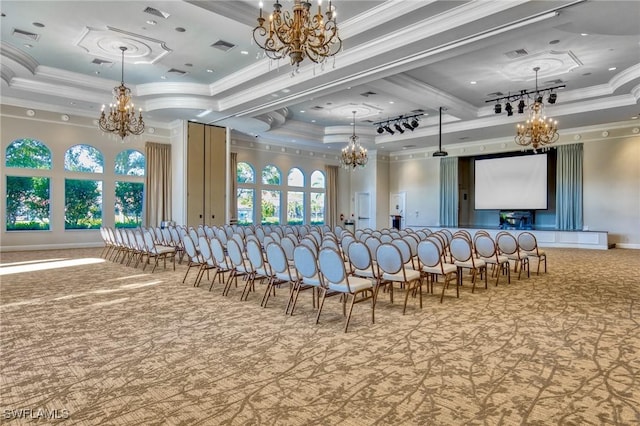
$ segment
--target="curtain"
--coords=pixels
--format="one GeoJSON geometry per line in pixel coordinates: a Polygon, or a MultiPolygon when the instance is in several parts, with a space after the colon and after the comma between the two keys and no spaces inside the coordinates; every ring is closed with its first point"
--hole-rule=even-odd
{"type": "Polygon", "coordinates": [[[442,158],[440,164],[440,225],[446,227],[458,227],[458,157],[449,157],[447,158],[442,158]]]}
{"type": "Polygon", "coordinates": [[[230,201],[229,206],[230,211],[229,214],[230,222],[234,223],[238,220],[237,203],[237,152],[230,152],[230,161],[229,172],[231,176],[230,181],[230,192],[229,196],[230,201]]]}
{"type": "Polygon", "coordinates": [[[325,223],[333,229],[338,225],[338,173],[339,169],[338,166],[327,165],[325,166],[326,182],[325,216],[325,223]]]}
{"type": "Polygon", "coordinates": [[[172,182],[171,161],[171,145],[148,142],[145,143],[146,162],[145,191],[145,210],[146,226],[159,226],[160,222],[172,220],[172,197],[171,186],[172,182]]]}
{"type": "Polygon", "coordinates": [[[559,230],[582,230],[583,226],[583,144],[560,145],[557,150],[556,193],[556,225],[559,230]]]}

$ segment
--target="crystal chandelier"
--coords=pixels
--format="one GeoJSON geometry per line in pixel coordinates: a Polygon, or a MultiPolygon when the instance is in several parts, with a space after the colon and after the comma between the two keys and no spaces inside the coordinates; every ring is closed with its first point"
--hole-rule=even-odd
{"type": "Polygon", "coordinates": [[[109,114],[105,115],[105,106],[103,105],[100,117],[98,121],[99,127],[102,131],[119,135],[122,140],[130,134],[139,135],[143,133],[145,126],[142,115],[141,108],[137,117],[135,112],[133,103],[131,103],[131,92],[129,88],[124,85],[124,54],[127,48],[121,45],[122,57],[122,72],[121,85],[113,90],[115,104],[110,104],[109,114]]]}
{"type": "Polygon", "coordinates": [[[364,168],[368,161],[367,150],[360,145],[359,138],[355,133],[355,118],[356,112],[353,110],[353,131],[352,136],[350,136],[348,145],[342,149],[340,160],[342,167],[353,170],[357,167],[361,167],[364,168]]]}
{"type": "Polygon", "coordinates": [[[549,146],[558,140],[559,136],[557,129],[557,122],[550,118],[547,118],[544,114],[544,105],[541,97],[538,93],[537,79],[537,75],[540,68],[536,67],[534,70],[536,74],[536,96],[533,103],[529,107],[528,118],[524,124],[517,124],[517,133],[515,137],[515,142],[519,145],[523,147],[531,145],[535,153],[540,148],[544,151],[549,149],[549,146]]]}
{"type": "Polygon", "coordinates": [[[336,55],[342,47],[342,41],[339,36],[335,16],[335,9],[330,2],[323,19],[321,0],[318,0],[317,14],[311,12],[311,3],[306,1],[294,0],[293,11],[281,11],[282,5],[276,0],[273,11],[269,18],[268,26],[264,24],[266,20],[263,16],[261,1],[257,27],[253,31],[253,37],[258,46],[264,50],[267,57],[277,60],[289,56],[292,65],[298,66],[305,57],[316,63],[322,63],[329,57],[336,55]]]}

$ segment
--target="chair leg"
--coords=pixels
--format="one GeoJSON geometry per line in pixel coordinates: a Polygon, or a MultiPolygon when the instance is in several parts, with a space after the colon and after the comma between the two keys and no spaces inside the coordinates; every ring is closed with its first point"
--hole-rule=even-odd
{"type": "MultiPolygon", "coordinates": [[[[353,294],[352,297],[349,310],[348,315],[346,319],[345,327],[344,332],[346,333],[347,331],[354,304],[356,296],[357,295],[353,294]]],[[[346,306],[346,299],[345,302],[343,306],[346,306]]]]}
{"type": "Polygon", "coordinates": [[[319,322],[320,315],[323,307],[324,302],[326,297],[327,289],[323,288],[320,288],[320,290],[322,294],[320,298],[319,303],[318,311],[316,317],[316,324],[320,323],[319,322]]]}

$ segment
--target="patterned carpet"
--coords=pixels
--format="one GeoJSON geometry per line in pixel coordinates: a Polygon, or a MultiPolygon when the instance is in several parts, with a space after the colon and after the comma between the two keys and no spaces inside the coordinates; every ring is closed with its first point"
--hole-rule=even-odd
{"type": "Polygon", "coordinates": [[[178,264],[176,271],[159,269],[153,274],[111,262],[89,263],[101,252],[93,249],[11,253],[2,253],[0,296],[1,397],[2,423],[30,424],[45,417],[65,418],[73,424],[90,425],[174,424],[189,425],[245,424],[250,425],[517,425],[634,425],[640,423],[640,330],[638,320],[640,285],[640,252],[631,250],[589,250],[549,249],[549,273],[484,288],[472,294],[467,275],[458,300],[452,289],[439,304],[439,294],[426,295],[422,311],[414,298],[403,317],[400,295],[392,306],[385,294],[376,308],[376,323],[371,325],[368,304],[356,305],[348,334],[343,333],[342,308],[337,298],[327,299],[319,325],[315,325],[310,293],[302,292],[294,317],[283,316],[287,290],[281,290],[265,310],[258,305],[263,286],[244,303],[239,300],[241,288],[232,289],[228,297],[222,296],[222,285],[193,287],[194,270],[185,284],[180,283],[187,267],[178,264]],[[41,261],[27,264],[40,270],[20,273],[15,262],[41,261]],[[85,264],[72,266],[70,261],[83,259],[85,264]]]}

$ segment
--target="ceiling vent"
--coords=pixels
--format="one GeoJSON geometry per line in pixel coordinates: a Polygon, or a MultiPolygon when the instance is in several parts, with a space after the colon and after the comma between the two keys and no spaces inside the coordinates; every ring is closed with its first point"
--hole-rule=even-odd
{"type": "Polygon", "coordinates": [[[546,85],[559,85],[564,84],[563,80],[559,79],[554,79],[556,80],[551,80],[544,83],[546,85]]]}
{"type": "Polygon", "coordinates": [[[143,12],[165,19],[169,18],[170,14],[166,12],[161,11],[152,7],[146,7],[143,12]]]}
{"type": "Polygon", "coordinates": [[[101,66],[101,65],[106,64],[110,64],[114,63],[112,61],[104,60],[96,58],[90,63],[95,64],[101,66]]]}
{"type": "Polygon", "coordinates": [[[505,55],[506,56],[511,59],[522,58],[520,57],[528,56],[529,54],[526,49],[522,48],[521,49],[517,49],[509,52],[506,52],[505,55]]]}
{"type": "Polygon", "coordinates": [[[317,110],[321,110],[325,108],[322,106],[317,105],[315,106],[314,106],[310,109],[317,110]]]}
{"type": "Polygon", "coordinates": [[[230,50],[235,47],[235,45],[229,42],[223,40],[219,40],[214,43],[210,46],[223,51],[226,52],[230,50]]]}
{"type": "Polygon", "coordinates": [[[374,121],[370,119],[365,119],[367,120],[363,120],[360,122],[367,123],[373,123],[374,121]]]}
{"type": "Polygon", "coordinates": [[[488,96],[487,97],[493,98],[500,97],[504,96],[504,93],[497,91],[498,92],[494,92],[486,95],[488,96]]]}
{"type": "Polygon", "coordinates": [[[172,74],[179,75],[181,76],[187,74],[187,72],[185,71],[173,68],[172,68],[168,70],[167,73],[172,74]]]}
{"type": "Polygon", "coordinates": [[[376,95],[377,93],[371,91],[367,91],[367,92],[362,93],[359,95],[366,97],[373,96],[371,95],[376,95]]]}
{"type": "Polygon", "coordinates": [[[22,30],[18,29],[13,29],[12,35],[16,37],[32,41],[37,41],[39,38],[39,34],[37,34],[22,30]]]}
{"type": "Polygon", "coordinates": [[[411,113],[416,114],[420,114],[425,112],[425,110],[421,109],[415,109],[411,111],[411,113]]]}

